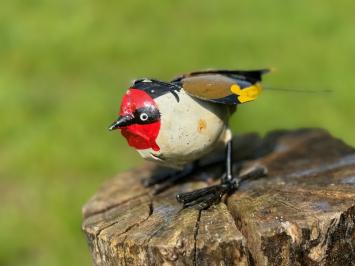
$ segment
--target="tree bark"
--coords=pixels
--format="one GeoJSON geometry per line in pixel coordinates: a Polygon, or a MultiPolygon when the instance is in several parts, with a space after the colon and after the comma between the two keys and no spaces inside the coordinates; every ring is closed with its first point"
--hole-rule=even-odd
{"type": "MultiPolygon", "coordinates": [[[[237,191],[224,199],[221,203],[202,211],[191,208],[183,209],[175,198],[176,193],[189,191],[216,183],[222,168],[218,167],[194,175],[156,196],[152,196],[150,190],[141,186],[141,179],[159,171],[165,170],[150,164],[119,175],[106,183],[83,208],[84,221],[83,226],[95,265],[343,265],[355,265],[355,150],[329,135],[326,131],[318,129],[303,129],[292,131],[275,131],[262,138],[254,134],[243,135],[235,138],[233,150],[235,161],[243,161],[245,167],[257,164],[267,166],[269,176],[254,180],[245,180],[237,191]]],[[[222,156],[218,153],[212,156],[222,156]]]]}

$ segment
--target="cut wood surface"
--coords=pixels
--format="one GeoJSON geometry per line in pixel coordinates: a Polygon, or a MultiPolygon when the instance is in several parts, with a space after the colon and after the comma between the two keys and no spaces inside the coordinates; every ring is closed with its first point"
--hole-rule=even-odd
{"type": "Polygon", "coordinates": [[[219,204],[202,211],[192,208],[184,209],[175,199],[176,193],[194,190],[215,183],[221,172],[221,167],[217,167],[188,178],[156,196],[151,195],[151,189],[143,188],[140,180],[160,171],[167,171],[152,164],[145,164],[141,167],[121,174],[105,183],[102,187],[83,208],[84,221],[83,229],[87,237],[92,257],[95,265],[343,265],[355,265],[355,149],[334,138],[325,131],[318,129],[303,129],[292,131],[275,131],[262,138],[254,134],[243,135],[235,138],[234,145],[235,161],[245,161],[245,166],[256,164],[265,165],[269,176],[255,180],[247,180],[241,184],[240,189],[225,199],[219,204]]]}

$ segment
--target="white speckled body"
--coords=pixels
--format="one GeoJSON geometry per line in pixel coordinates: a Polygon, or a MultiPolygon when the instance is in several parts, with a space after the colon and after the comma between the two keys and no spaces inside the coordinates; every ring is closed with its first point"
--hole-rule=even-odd
{"type": "Polygon", "coordinates": [[[161,128],[156,142],[160,148],[159,152],[151,149],[137,150],[143,158],[171,167],[180,168],[186,164],[202,157],[211,151],[219,145],[225,144],[231,137],[230,131],[227,126],[227,123],[230,115],[228,106],[221,104],[216,104],[200,100],[189,96],[183,89],[176,93],[179,99],[179,103],[173,94],[169,93],[154,99],[161,114],[161,128]]]}

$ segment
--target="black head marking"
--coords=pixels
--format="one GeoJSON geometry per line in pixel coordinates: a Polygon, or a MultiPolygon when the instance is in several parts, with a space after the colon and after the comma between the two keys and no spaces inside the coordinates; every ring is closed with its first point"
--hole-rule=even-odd
{"type": "Polygon", "coordinates": [[[161,117],[159,110],[152,106],[148,106],[150,107],[144,107],[137,109],[134,113],[135,123],[140,124],[147,124],[155,122],[160,120],[160,115],[161,117]]]}
{"type": "Polygon", "coordinates": [[[176,92],[181,90],[181,86],[177,84],[160,81],[151,79],[141,79],[134,81],[134,82],[132,87],[136,89],[142,90],[151,96],[153,99],[161,96],[167,93],[172,93],[175,98],[176,98],[177,102],[179,102],[179,98],[177,93],[176,92]]]}

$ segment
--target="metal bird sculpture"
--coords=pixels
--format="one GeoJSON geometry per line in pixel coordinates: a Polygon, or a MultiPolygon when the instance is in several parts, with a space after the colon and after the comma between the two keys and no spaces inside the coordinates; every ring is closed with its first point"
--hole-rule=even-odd
{"type": "MultiPolygon", "coordinates": [[[[268,69],[247,71],[237,70],[214,70],[194,72],[182,75],[172,81],[168,82],[151,79],[140,79],[135,81],[123,97],[118,118],[108,129],[112,130],[119,129],[131,147],[135,148],[143,158],[178,170],[171,174],[158,178],[154,176],[144,183],[148,186],[154,185],[158,183],[175,181],[189,175],[196,170],[199,159],[223,144],[226,148],[224,161],[225,163],[225,172],[221,177],[221,183],[216,185],[189,192],[177,194],[177,200],[183,203],[185,207],[194,206],[200,209],[205,209],[221,200],[223,195],[235,191],[239,185],[240,178],[233,175],[232,166],[232,135],[228,125],[229,118],[236,110],[236,106],[256,99],[260,94],[262,90],[261,82],[263,74],[268,73],[268,69]]],[[[256,169],[256,174],[265,175],[265,169],[256,169]]]]}

